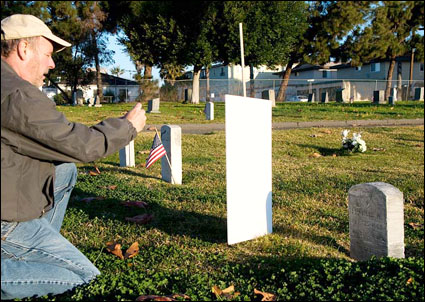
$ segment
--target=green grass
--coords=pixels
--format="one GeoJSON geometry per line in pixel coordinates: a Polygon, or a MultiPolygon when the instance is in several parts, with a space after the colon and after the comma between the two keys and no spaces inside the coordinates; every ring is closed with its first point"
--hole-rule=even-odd
{"type": "MultiPolygon", "coordinates": [[[[215,284],[223,289],[231,285],[242,294],[233,300],[255,300],[253,288],[276,294],[279,300],[388,300],[423,301],[424,242],[424,126],[406,127],[353,128],[351,132],[361,132],[369,150],[362,154],[347,154],[341,151],[341,128],[304,129],[273,131],[273,234],[228,247],[226,239],[225,133],[221,132],[204,135],[182,135],[183,161],[183,184],[178,186],[161,181],[161,166],[158,162],[149,169],[142,167],[147,155],[140,152],[149,150],[155,132],[142,132],[135,140],[136,168],[120,168],[118,153],[96,162],[102,174],[92,177],[87,173],[93,169],[93,164],[78,164],[79,175],[63,225],[62,234],[88,257],[98,267],[102,274],[88,285],[55,297],[46,297],[32,300],[112,301],[121,300],[134,300],[141,295],[166,295],[183,292],[194,300],[217,300],[210,290],[215,284]],[[405,259],[374,259],[364,262],[353,262],[349,255],[348,190],[354,184],[381,181],[394,185],[404,193],[405,259]],[[140,254],[133,258],[123,261],[106,251],[105,243],[112,240],[120,242],[125,250],[136,240],[140,246],[140,254]],[[154,213],[154,220],[146,225],[136,225],[125,221],[125,217],[145,213],[154,213]],[[119,204],[125,200],[143,200],[149,204],[148,209],[126,208],[119,204]],[[84,203],[81,198],[100,196],[105,199],[84,203]],[[408,223],[418,223],[420,227],[412,228],[408,223]],[[321,153],[321,158],[312,157],[312,153],[321,153]],[[117,185],[115,190],[108,189],[108,185],[117,185]]],[[[118,115],[129,105],[110,105],[97,108],[62,107],[70,120],[83,120],[93,124],[100,116],[90,116],[88,112],[96,110],[104,116],[118,115]]],[[[162,115],[171,116],[172,104],[165,104],[162,115]]],[[[278,106],[278,110],[290,110],[292,104],[278,106]]],[[[297,104],[295,108],[309,108],[308,104],[297,104]]],[[[182,116],[190,117],[193,112],[183,112],[182,116]]],[[[314,104],[310,108],[323,108],[328,107],[314,104]]],[[[412,111],[421,110],[413,106],[412,111]]]]}
{"type": "MultiPolygon", "coordinates": [[[[370,102],[357,102],[353,104],[341,104],[333,102],[325,104],[315,103],[311,104],[307,103],[278,103],[273,110],[273,122],[304,121],[331,120],[357,120],[380,119],[412,119],[424,117],[424,103],[417,101],[399,101],[396,106],[382,105],[376,105],[370,102]]],[[[187,104],[167,102],[161,102],[160,107],[160,113],[155,113],[147,114],[147,124],[178,124],[201,123],[211,123],[205,120],[204,108],[205,104],[187,104]]],[[[116,117],[121,116],[135,105],[135,103],[122,104],[105,104],[99,108],[91,107],[93,108],[73,106],[57,106],[58,109],[66,114],[69,119],[76,122],[87,123],[99,122],[108,117],[116,117]]],[[[224,123],[225,115],[224,103],[218,102],[214,104],[215,114],[215,118],[214,123],[224,123]]],[[[148,106],[145,102],[143,105],[146,111],[148,106]]]]}

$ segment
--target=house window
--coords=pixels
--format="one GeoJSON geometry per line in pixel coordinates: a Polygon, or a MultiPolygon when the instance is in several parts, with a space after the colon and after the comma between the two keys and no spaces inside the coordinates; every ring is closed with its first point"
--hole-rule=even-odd
{"type": "Polygon", "coordinates": [[[224,69],[222,66],[220,76],[224,76],[225,75],[224,70],[224,69]]]}
{"type": "Polygon", "coordinates": [[[371,66],[371,72],[380,72],[380,63],[372,63],[371,66]]]}
{"type": "Polygon", "coordinates": [[[322,71],[322,78],[330,78],[330,72],[328,71],[322,71]]]}
{"type": "Polygon", "coordinates": [[[421,63],[420,66],[420,71],[423,72],[424,70],[424,63],[421,63]]]}
{"type": "Polygon", "coordinates": [[[356,71],[361,71],[361,66],[358,66],[356,67],[355,68],[356,71]]]}

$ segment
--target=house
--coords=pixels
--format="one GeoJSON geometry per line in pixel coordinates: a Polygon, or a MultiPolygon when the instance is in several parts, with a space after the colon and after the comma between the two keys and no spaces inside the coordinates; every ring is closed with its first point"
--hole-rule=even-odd
{"type": "MultiPolygon", "coordinates": [[[[136,100],[140,94],[139,83],[135,81],[111,75],[110,75],[105,72],[101,72],[103,88],[104,102],[117,102],[121,101],[130,102],[136,100]]],[[[97,84],[95,78],[89,85],[79,86],[76,94],[76,98],[84,102],[88,102],[88,100],[94,100],[97,94],[97,84]]],[[[42,88],[43,92],[45,92],[49,98],[53,99],[56,94],[60,93],[60,90],[53,85],[50,85],[42,88]]],[[[70,91],[72,88],[59,78],[58,86],[65,91],[70,91]]]]}
{"type": "MultiPolygon", "coordinates": [[[[210,99],[213,101],[224,101],[224,95],[227,94],[242,95],[242,69],[241,65],[237,65],[231,64],[227,65],[221,64],[217,64],[212,66],[209,70],[210,99]]],[[[282,66],[278,66],[274,69],[270,69],[265,66],[259,66],[258,68],[254,67],[253,70],[253,77],[255,80],[255,97],[261,98],[262,91],[269,88],[273,80],[279,80],[279,76],[274,73],[282,70],[282,66]]],[[[206,101],[206,89],[207,83],[206,70],[202,68],[200,76],[200,101],[206,101]]],[[[249,87],[251,73],[250,66],[245,66],[243,73],[243,79],[246,85],[247,91],[251,88],[249,87]]],[[[180,85],[180,95],[184,95],[184,89],[191,89],[192,82],[187,81],[185,85],[180,85]]],[[[185,78],[193,79],[193,72],[191,70],[185,74],[185,78]]]]}
{"type": "MultiPolygon", "coordinates": [[[[342,90],[342,96],[344,101],[353,100],[373,100],[373,91],[378,90],[385,90],[387,82],[387,76],[390,63],[388,60],[373,60],[363,65],[356,67],[348,63],[329,63],[322,65],[301,64],[292,69],[287,96],[294,95],[305,95],[313,93],[316,100],[321,96],[323,92],[328,92],[329,98],[335,100],[336,91],[342,90]]],[[[396,58],[396,63],[391,81],[392,93],[397,99],[407,99],[407,91],[409,87],[410,71],[410,56],[401,56],[396,58]]],[[[410,88],[410,96],[414,96],[414,89],[418,87],[424,87],[424,63],[415,61],[413,65],[412,81],[410,88]]]]}

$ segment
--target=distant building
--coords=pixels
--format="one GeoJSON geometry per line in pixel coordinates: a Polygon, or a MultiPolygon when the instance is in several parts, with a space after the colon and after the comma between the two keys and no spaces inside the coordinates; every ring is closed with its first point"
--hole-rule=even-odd
{"type": "MultiPolygon", "coordinates": [[[[101,72],[103,88],[104,102],[120,102],[118,101],[130,102],[136,100],[140,94],[139,83],[133,80],[130,80],[118,77],[101,72]]],[[[97,94],[97,84],[95,78],[89,85],[79,86],[77,90],[77,99],[82,98],[85,103],[90,99],[94,99],[97,94]]],[[[60,93],[60,90],[53,85],[49,85],[42,89],[52,101],[55,95],[60,93]]],[[[70,91],[71,87],[61,79],[56,84],[65,91],[70,91]]]]}

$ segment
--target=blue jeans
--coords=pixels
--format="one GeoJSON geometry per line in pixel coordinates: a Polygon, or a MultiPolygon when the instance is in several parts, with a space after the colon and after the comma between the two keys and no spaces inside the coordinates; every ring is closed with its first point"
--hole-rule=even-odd
{"type": "Polygon", "coordinates": [[[1,300],[38,296],[50,294],[60,294],[77,286],[88,282],[101,272],[75,247],[59,233],[71,193],[76,181],[77,171],[75,164],[65,163],[56,166],[54,189],[54,207],[41,218],[23,222],[1,222],[1,300]]]}

